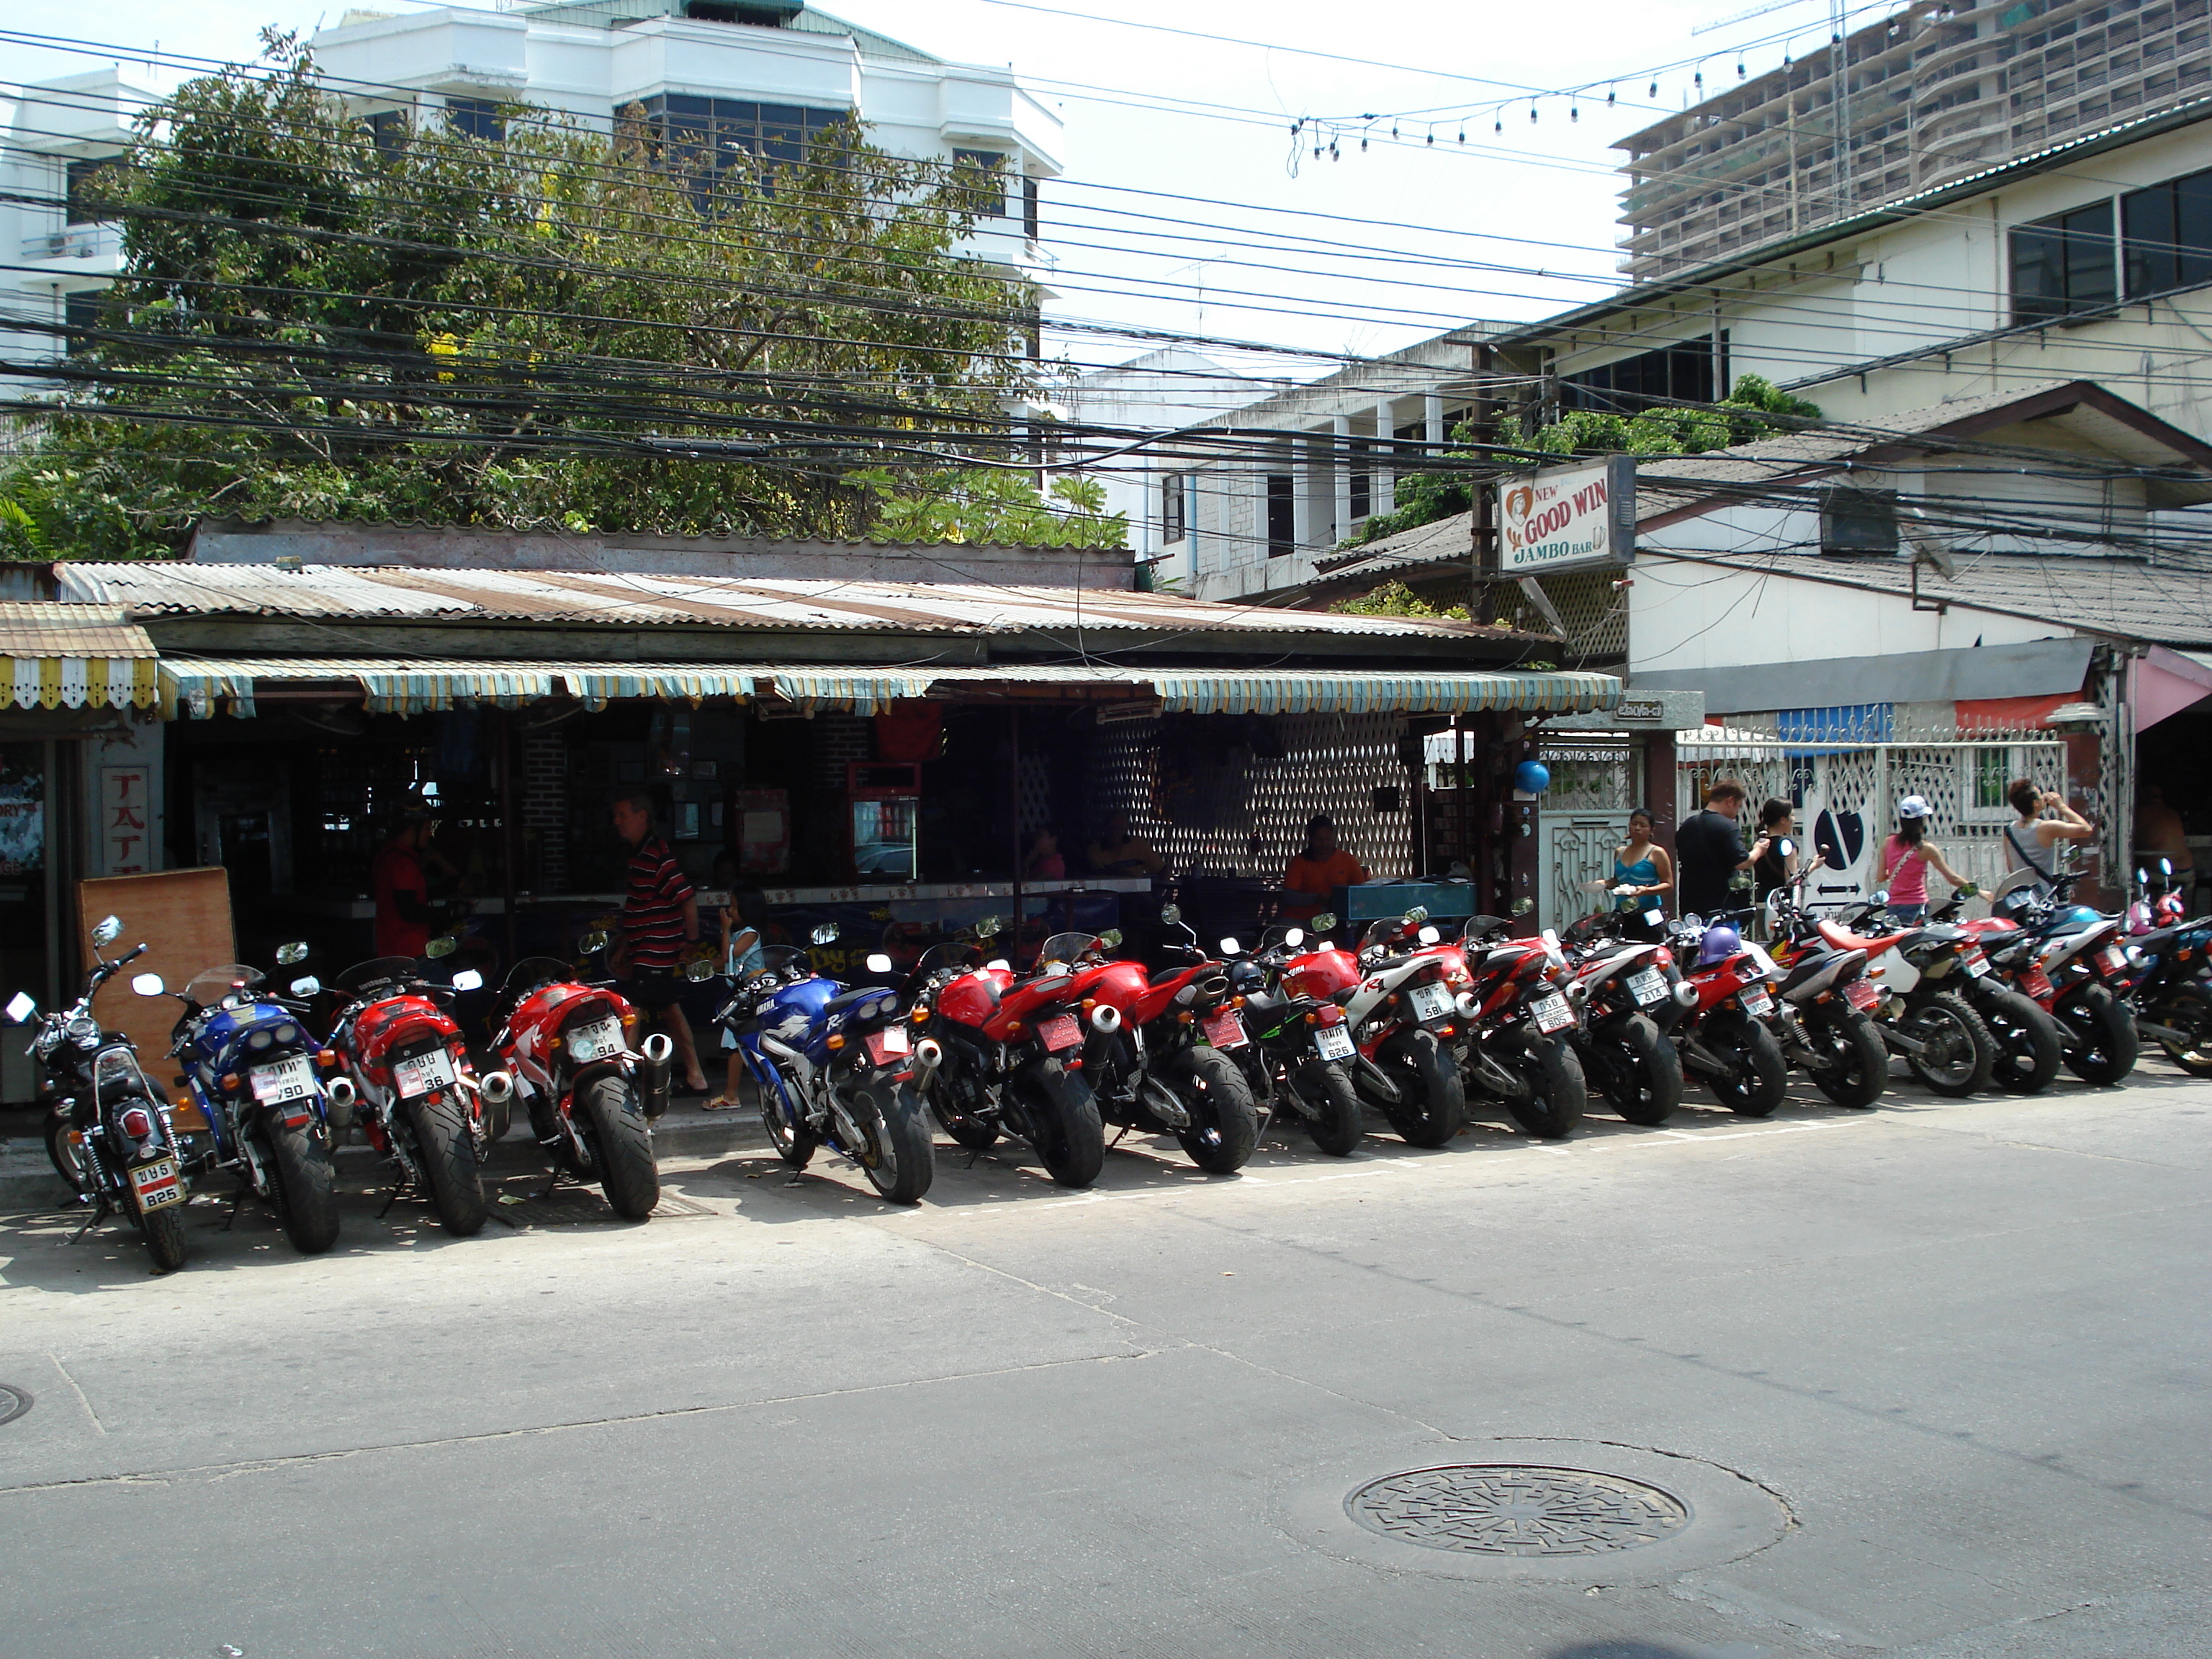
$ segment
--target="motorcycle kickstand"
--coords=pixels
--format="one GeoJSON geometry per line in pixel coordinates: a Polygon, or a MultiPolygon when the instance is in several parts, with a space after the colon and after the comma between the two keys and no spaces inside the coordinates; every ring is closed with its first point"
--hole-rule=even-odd
{"type": "Polygon", "coordinates": [[[382,1219],[401,1196],[409,1190],[409,1184],[404,1181],[394,1185],[382,1208],[378,1212],[377,1219],[382,1219]]]}
{"type": "MultiPolygon", "coordinates": [[[[109,1207],[102,1199],[82,1226],[66,1242],[70,1246],[81,1242],[109,1212],[109,1207]]],[[[80,1195],[82,1202],[90,1203],[94,1201],[91,1194],[80,1195]]]]}
{"type": "Polygon", "coordinates": [[[247,1198],[252,1190],[249,1185],[241,1183],[234,1194],[229,1212],[222,1230],[226,1232],[231,1230],[247,1198]]]}

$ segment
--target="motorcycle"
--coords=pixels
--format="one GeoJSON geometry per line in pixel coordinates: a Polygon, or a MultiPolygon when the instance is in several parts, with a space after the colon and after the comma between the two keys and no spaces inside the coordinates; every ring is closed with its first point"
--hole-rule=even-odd
{"type": "MultiPolygon", "coordinates": [[[[1173,1133],[1194,1163],[1211,1174],[1234,1174],[1253,1154],[1259,1132],[1258,1107],[1235,1051],[1251,1046],[1224,962],[1207,957],[1173,903],[1159,913],[1164,927],[1181,929],[1188,942],[1164,946],[1192,963],[1149,975],[1139,962],[1109,959],[1106,953],[1121,943],[1121,933],[1065,933],[1048,939],[1040,951],[1039,963],[1073,975],[1066,996],[1079,1005],[1089,1028],[1083,1048],[1083,1070],[1103,1121],[1151,1133],[1173,1133]]],[[[1237,941],[1224,939],[1224,955],[1235,956],[1237,941]]]]}
{"type": "Polygon", "coordinates": [[[1358,965],[1350,953],[1334,948],[1326,936],[1337,925],[1334,914],[1323,913],[1311,918],[1312,935],[1297,927],[1270,923],[1249,954],[1231,949],[1237,940],[1222,940],[1231,988],[1243,999],[1243,1015],[1252,1042],[1230,1050],[1243,1067],[1257,1104],[1272,1118],[1279,1111],[1296,1120],[1325,1154],[1346,1158],[1357,1149],[1364,1133],[1361,1102],[1350,1073],[1357,1051],[1338,998],[1359,982],[1358,965]]]}
{"type": "Polygon", "coordinates": [[[2045,1009],[2057,1023],[2065,1066],[2085,1081],[2100,1085],[2116,1085],[2131,1071],[2139,1055],[2141,1040],[2128,994],[2136,969],[2121,938],[2121,921],[2067,899],[2077,874],[2065,873],[2051,884],[2034,883],[2004,894],[1996,901],[1990,947],[1992,964],[2007,981],[2045,1009]]]}
{"type": "MultiPolygon", "coordinates": [[[[500,997],[506,1011],[492,1041],[554,1170],[544,1195],[553,1193],[564,1175],[580,1182],[598,1182],[616,1214],[634,1222],[647,1219],[659,1200],[659,1182],[649,1121],[662,1115],[668,1097],[672,1044],[665,1033],[653,1033],[635,1051],[628,1040],[640,1017],[609,981],[586,981],[566,961],[544,957],[520,960],[506,977],[500,997]]],[[[610,941],[605,931],[594,931],[580,941],[586,958],[605,952],[610,941]]],[[[686,975],[698,980],[712,974],[707,964],[696,963],[686,975]]]]}
{"type": "Polygon", "coordinates": [[[1556,933],[1547,930],[1536,939],[1507,937],[1510,919],[1477,915],[1463,925],[1455,977],[1446,969],[1459,1036],[1452,1052],[1465,1081],[1479,1093],[1498,1101],[1524,1133],[1544,1139],[1564,1139],[1581,1121],[1587,1106],[1588,1085],[1576,1041],[1581,1023],[1577,1009],[1580,993],[1556,933]]]}
{"type": "Polygon", "coordinates": [[[923,953],[901,991],[915,1034],[914,1085],[955,1142],[980,1153],[1005,1132],[1029,1140],[1055,1182],[1080,1188],[1094,1182],[1103,1166],[1104,1144],[1098,1104],[1081,1073],[1084,1036],[1076,1012],[1065,1002],[1073,975],[1044,968],[1019,981],[1004,958],[979,963],[981,939],[996,936],[1004,923],[994,917],[923,953]]]}
{"type": "Polygon", "coordinates": [[[1931,922],[1961,927],[1972,940],[1960,959],[1966,976],[1959,982],[1960,994],[1984,1022],[1996,1049],[1991,1079],[2002,1091],[2023,1095],[2041,1092],[2054,1081],[2063,1060],[2063,1041],[2057,1022],[2049,1011],[2013,985],[2005,975],[1996,970],[1990,952],[2003,946],[2018,930],[2013,922],[1999,918],[1960,919],[1960,912],[1966,900],[1979,896],[1979,889],[1971,883],[1956,889],[1948,902],[1929,914],[1931,922]]]}
{"type": "Polygon", "coordinates": [[[34,999],[19,991],[4,1007],[5,1020],[18,1028],[38,1023],[28,1052],[37,1064],[39,1096],[51,1103],[45,1137],[50,1160],[93,1212],[86,1231],[112,1213],[125,1217],[143,1236],[156,1273],[173,1272],[186,1258],[182,1212],[189,1195],[181,1148],[165,1097],[145,1076],[130,1038],[102,1030],[91,1010],[97,991],[147,948],[143,943],[112,961],[101,953],[122,932],[119,919],[111,915],[96,925],[91,936],[95,960],[79,999],[67,1008],[40,1015],[34,999]]]}
{"type": "MultiPolygon", "coordinates": [[[[152,999],[172,994],[184,1004],[169,1054],[184,1063],[181,1080],[209,1127],[210,1148],[198,1163],[200,1170],[228,1169],[242,1177],[237,1204],[251,1194],[266,1203],[295,1250],[317,1255],[334,1246],[339,1230],[331,1152],[329,1102],[321,1072],[335,1066],[335,1055],[315,1042],[302,1023],[305,999],[320,988],[310,976],[294,982],[291,1000],[264,990],[260,971],[240,963],[204,969],[179,993],[169,992],[159,974],[140,974],[131,981],[137,994],[152,999]]],[[[292,966],[306,959],[307,946],[295,942],[278,948],[278,965],[292,966]]]]}
{"type": "MultiPolygon", "coordinates": [[[[763,1126],[779,1154],[794,1170],[805,1168],[817,1147],[825,1146],[857,1164],[881,1198],[902,1205],[918,1204],[933,1182],[934,1152],[922,1105],[913,1087],[913,1043],[895,991],[878,985],[847,988],[817,973],[804,946],[762,946],[761,964],[739,980],[714,1021],[730,1031],[759,1091],[763,1126]]],[[[869,972],[880,975],[891,972],[890,957],[878,953],[866,959],[869,972]]],[[[826,923],[811,936],[817,945],[835,940],[839,929],[826,923]]]]}
{"type": "Polygon", "coordinates": [[[1769,1024],[1776,1012],[1769,981],[1781,978],[1779,969],[1761,946],[1742,940],[1735,927],[1720,921],[1711,925],[1692,913],[1670,926],[1669,942],[1693,995],[1668,1030],[1680,1053],[1685,1072],[1698,1076],[1721,1103],[1741,1116],[1769,1116],[1781,1105],[1787,1089],[1788,1064],[1769,1024]]]}
{"type": "MultiPolygon", "coordinates": [[[[2206,968],[2212,960],[2212,918],[2187,919],[2179,895],[2171,890],[2154,902],[2149,898],[2147,872],[2137,872],[2150,926],[2131,939],[2126,952],[2136,970],[2127,988],[2139,1038],[2156,1042],[2173,1062],[2192,1076],[2212,1077],[2212,990],[2206,987],[2206,968]]],[[[2164,876],[2171,882],[2171,861],[2161,860],[2164,876]]]]}
{"type": "MultiPolygon", "coordinates": [[[[1837,949],[1808,933],[1802,897],[1804,884],[1821,863],[1816,861],[1769,896],[1773,957],[1783,972],[1776,993],[1775,1034],[1786,1061],[1805,1070],[1825,1095],[1838,1105],[1856,1109],[1871,1108],[1887,1090],[1890,1053],[1873,1015],[1882,995],[1868,973],[1870,959],[1864,949],[1837,949]]],[[[1780,844],[1785,860],[1795,848],[1786,837],[1780,844]]]]}
{"type": "MultiPolygon", "coordinates": [[[[392,1200],[410,1191],[428,1194],[446,1231],[456,1237],[473,1237],[489,1218],[481,1174],[498,1122],[503,1123],[514,1087],[508,1073],[495,1070],[477,1077],[459,1027],[446,1009],[454,994],[481,988],[482,976],[473,969],[456,972],[447,988],[432,985],[415,958],[394,957],[359,963],[337,975],[333,988],[341,998],[328,1041],[342,1072],[327,1085],[333,1118],[342,1121],[349,1109],[360,1120],[369,1145],[392,1162],[398,1174],[392,1200]]],[[[430,951],[436,956],[444,939],[433,939],[430,951]]]]}
{"type": "Polygon", "coordinates": [[[1355,953],[1361,977],[1341,998],[1355,1044],[1352,1081],[1366,1103],[1375,1106],[1407,1144],[1433,1148],[1446,1146],[1460,1133],[1466,1121],[1466,1097],[1457,1054],[1450,1044],[1461,1012],[1455,994],[1470,981],[1461,947],[1443,943],[1424,908],[1418,907],[1397,919],[1382,918],[1369,925],[1355,953]]]}
{"type": "Polygon", "coordinates": [[[1624,939],[1617,914],[1603,913],[1578,919],[1561,939],[1584,1018],[1570,1029],[1569,1038],[1585,1075],[1624,1121],[1645,1126],[1662,1123],[1680,1103],[1684,1083],[1680,1056],[1658,1020],[1696,997],[1674,969],[1673,952],[1664,945],[1624,939]]]}

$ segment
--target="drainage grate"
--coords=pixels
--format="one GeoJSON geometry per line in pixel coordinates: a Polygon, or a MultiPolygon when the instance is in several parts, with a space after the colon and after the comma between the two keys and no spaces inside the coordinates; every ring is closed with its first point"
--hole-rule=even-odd
{"type": "Polygon", "coordinates": [[[1658,1487],[1619,1476],[1559,1467],[1482,1464],[1434,1467],[1385,1476],[1356,1488],[1344,1501],[1349,1517],[1373,1533],[1431,1549],[1501,1557],[1583,1556],[1627,1550],[1668,1537],[1688,1525],[1690,1510],[1681,1500],[1658,1487]]]}
{"type": "Polygon", "coordinates": [[[30,1410],[33,1403],[33,1396],[27,1390],[12,1385],[0,1384],[0,1425],[4,1425],[21,1417],[30,1410]]]}

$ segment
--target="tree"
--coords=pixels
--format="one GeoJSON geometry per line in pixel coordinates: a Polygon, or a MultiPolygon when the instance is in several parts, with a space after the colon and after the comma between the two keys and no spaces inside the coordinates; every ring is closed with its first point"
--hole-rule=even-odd
{"type": "Polygon", "coordinates": [[[1394,578],[1362,594],[1334,601],[1328,608],[1330,611],[1342,614],[1468,621],[1470,613],[1465,605],[1441,608],[1418,595],[1406,582],[1394,578]]]}
{"type": "Polygon", "coordinates": [[[870,535],[879,541],[910,544],[948,543],[1120,549],[1127,547],[1127,515],[1105,513],[1105,487],[1093,480],[1062,477],[1052,483],[1048,499],[1020,471],[969,467],[920,474],[902,479],[883,469],[854,474],[853,482],[875,493],[879,507],[870,535]]]}
{"type": "Polygon", "coordinates": [[[633,107],[607,136],[514,109],[497,140],[443,128],[394,136],[345,112],[289,38],[268,37],[272,63],[195,80],[145,117],[126,163],[102,176],[103,216],[122,221],[125,262],[94,332],[56,370],[69,386],[0,468],[0,538],[85,556],[165,553],[202,516],[403,519],[520,528],[847,537],[862,533],[884,496],[852,480],[856,469],[935,474],[947,453],[1016,453],[1004,410],[1036,390],[1035,291],[953,252],[975,220],[975,194],[948,165],[902,160],[870,145],[852,124],[809,134],[803,157],[772,161],[719,151],[633,107]]]}

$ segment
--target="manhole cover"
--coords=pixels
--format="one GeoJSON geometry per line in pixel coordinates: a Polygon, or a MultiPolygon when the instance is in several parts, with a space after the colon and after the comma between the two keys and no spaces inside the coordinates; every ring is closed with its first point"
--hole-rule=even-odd
{"type": "Polygon", "coordinates": [[[11,1385],[0,1384],[0,1425],[4,1425],[22,1416],[31,1409],[34,1399],[28,1391],[11,1385]]]}
{"type": "Polygon", "coordinates": [[[1691,1514],[1683,1501],[1657,1487],[1620,1476],[1558,1467],[1478,1464],[1437,1467],[1388,1475],[1356,1488],[1344,1502],[1350,1518],[1373,1533],[1431,1549],[1502,1557],[1586,1556],[1630,1549],[1660,1540],[1687,1526],[1691,1514]]]}

